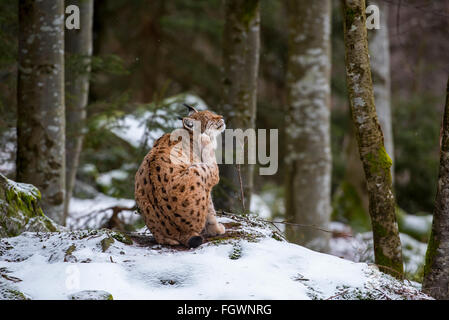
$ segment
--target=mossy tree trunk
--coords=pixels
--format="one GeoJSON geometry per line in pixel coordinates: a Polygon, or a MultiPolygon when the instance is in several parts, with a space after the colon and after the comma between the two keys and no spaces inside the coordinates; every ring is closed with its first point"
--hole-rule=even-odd
{"type": "Polygon", "coordinates": [[[68,211],[70,200],[74,186],[83,140],[85,128],[86,108],[88,102],[89,86],[90,58],[92,54],[93,3],[93,0],[76,0],[69,3],[76,5],[80,8],[80,29],[67,30],[65,35],[66,87],[66,157],[66,199],[64,209],[64,224],[68,215],[68,211]]]}
{"type": "Polygon", "coordinates": [[[446,93],[446,100],[444,112],[442,134],[440,157],[439,177],[433,219],[431,235],[429,241],[426,256],[423,281],[423,291],[437,299],[449,299],[449,78],[446,93]]]}
{"type": "Polygon", "coordinates": [[[395,199],[392,189],[391,168],[392,162],[385,149],[382,131],[376,113],[368,50],[365,7],[365,0],[342,0],[344,19],[344,33],[347,81],[352,118],[355,129],[359,152],[366,178],[369,197],[369,211],[373,233],[375,262],[385,272],[401,278],[403,274],[403,267],[401,245],[395,213],[395,199]]]}
{"type": "MultiPolygon", "coordinates": [[[[260,15],[259,0],[226,0],[225,5],[225,24],[223,36],[223,67],[221,112],[225,119],[227,128],[245,130],[251,128],[255,128],[256,112],[257,81],[259,62],[260,36],[260,15]]],[[[226,164],[220,166],[220,172],[221,178],[220,185],[227,195],[216,200],[216,204],[220,207],[232,210],[241,210],[240,187],[238,172],[235,165],[226,164]]],[[[244,194],[245,208],[249,209],[253,187],[253,181],[254,165],[246,163],[240,167],[244,194]]],[[[245,144],[245,154],[247,149],[245,144]]]]}
{"type": "MultiPolygon", "coordinates": [[[[368,30],[368,43],[372,76],[374,96],[377,116],[383,133],[385,149],[392,160],[391,170],[393,184],[394,182],[394,144],[392,126],[390,89],[390,58],[388,28],[388,5],[383,1],[376,1],[370,0],[368,4],[373,4],[378,6],[380,11],[380,29],[376,29],[368,30]]],[[[353,127],[346,135],[347,147],[345,152],[346,158],[345,182],[353,187],[357,193],[361,206],[366,211],[359,214],[366,214],[366,219],[369,220],[369,198],[364,175],[362,164],[360,160],[357,143],[353,127]]]]}
{"type": "Polygon", "coordinates": [[[380,14],[380,29],[373,29],[368,31],[368,38],[370,58],[370,62],[373,82],[373,89],[377,115],[380,123],[384,138],[384,142],[385,148],[392,161],[392,165],[391,169],[393,183],[394,181],[394,143],[392,126],[391,95],[390,60],[388,22],[388,5],[385,1],[373,0],[369,0],[367,4],[378,6],[380,14]]]}
{"type": "MultiPolygon", "coordinates": [[[[286,170],[286,210],[288,220],[296,223],[312,225],[323,228],[328,228],[331,211],[330,199],[331,195],[331,160],[330,137],[330,77],[331,65],[330,50],[331,0],[314,1],[300,0],[288,0],[287,9],[289,32],[289,50],[287,82],[288,94],[288,106],[286,118],[287,156],[285,160],[286,170]]],[[[329,234],[316,228],[300,228],[287,226],[286,231],[288,239],[312,249],[324,252],[328,251],[329,241],[329,234]]]]}
{"type": "Polygon", "coordinates": [[[18,138],[17,163],[17,180],[35,185],[41,191],[42,197],[41,203],[45,214],[60,224],[62,220],[65,192],[65,133],[64,88],[64,0],[45,1],[19,0],[19,7],[18,104],[17,134],[18,138]]]}

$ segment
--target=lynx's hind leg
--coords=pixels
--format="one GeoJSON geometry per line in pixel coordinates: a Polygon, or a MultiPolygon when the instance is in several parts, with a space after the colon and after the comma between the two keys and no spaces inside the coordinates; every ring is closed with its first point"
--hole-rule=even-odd
{"type": "Polygon", "coordinates": [[[180,245],[180,242],[174,239],[168,238],[160,234],[155,233],[153,234],[157,243],[163,245],[172,245],[170,246],[180,245]]]}

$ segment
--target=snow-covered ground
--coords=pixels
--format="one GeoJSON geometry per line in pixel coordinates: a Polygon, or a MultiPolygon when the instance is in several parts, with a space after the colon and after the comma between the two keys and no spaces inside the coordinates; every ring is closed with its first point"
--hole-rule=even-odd
{"type": "Polygon", "coordinates": [[[70,299],[77,296],[86,297],[86,290],[91,297],[97,290],[103,298],[111,294],[114,299],[364,299],[403,299],[428,298],[412,286],[381,273],[375,267],[312,251],[300,246],[283,241],[273,229],[253,219],[249,220],[235,217],[220,217],[221,222],[225,223],[229,231],[225,237],[212,239],[196,249],[160,246],[151,241],[149,232],[130,235],[133,243],[116,233],[107,230],[93,231],[78,231],[54,233],[25,233],[17,237],[0,239],[0,296],[9,290],[33,299],[70,299]]]}

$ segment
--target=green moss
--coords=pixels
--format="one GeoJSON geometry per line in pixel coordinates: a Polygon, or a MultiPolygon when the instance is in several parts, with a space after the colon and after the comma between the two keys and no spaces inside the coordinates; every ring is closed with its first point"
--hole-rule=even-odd
{"type": "Polygon", "coordinates": [[[112,237],[108,235],[107,237],[101,240],[100,245],[101,243],[102,252],[104,252],[108,250],[111,245],[115,242],[113,237],[112,239],[112,237]]]}
{"type": "Polygon", "coordinates": [[[108,292],[100,290],[85,290],[70,295],[69,294],[68,299],[73,300],[113,300],[113,295],[108,292]]]}
{"type": "Polygon", "coordinates": [[[116,231],[113,232],[111,236],[116,240],[123,243],[128,245],[132,245],[133,243],[133,241],[126,235],[120,232],[116,231]]]}
{"type": "Polygon", "coordinates": [[[369,163],[369,169],[372,174],[384,174],[388,177],[389,181],[390,184],[391,182],[391,173],[390,169],[392,165],[392,161],[387,152],[386,151],[384,146],[383,146],[376,151],[378,152],[373,153],[369,153],[366,157],[369,163]]]}
{"type": "Polygon", "coordinates": [[[437,240],[432,232],[430,236],[430,237],[426,253],[425,262],[423,273],[424,277],[429,273],[433,264],[435,260],[435,256],[436,256],[439,245],[440,244],[438,240],[437,240]]]}
{"type": "Polygon", "coordinates": [[[13,182],[0,174],[0,236],[12,237],[20,234],[25,231],[53,232],[58,230],[57,226],[52,220],[45,216],[39,204],[39,200],[41,199],[41,195],[38,189],[32,185],[13,182]]]}
{"type": "Polygon", "coordinates": [[[229,258],[232,260],[236,260],[240,258],[242,254],[242,249],[240,243],[235,243],[233,246],[233,248],[229,255],[229,258]]]}
{"type": "Polygon", "coordinates": [[[259,4],[259,0],[245,0],[242,5],[240,13],[239,20],[243,23],[246,28],[247,31],[251,22],[255,17],[256,16],[259,4]]]}
{"type": "Polygon", "coordinates": [[[73,244],[66,250],[65,255],[67,256],[72,254],[76,249],[76,245],[74,244],[73,244]]]}
{"type": "Polygon", "coordinates": [[[23,293],[15,289],[7,288],[1,288],[0,286],[0,300],[30,300],[30,299],[26,297],[23,293]]]}
{"type": "Polygon", "coordinates": [[[332,204],[333,211],[332,212],[332,220],[342,222],[350,225],[353,230],[359,232],[366,232],[371,230],[371,223],[368,212],[365,211],[362,201],[355,187],[347,181],[343,181],[338,188],[333,197],[332,204]]]}
{"type": "Polygon", "coordinates": [[[345,20],[345,24],[347,29],[350,29],[356,17],[360,15],[361,13],[359,10],[359,8],[353,9],[347,6],[344,7],[345,13],[344,11],[345,20]]]}
{"type": "Polygon", "coordinates": [[[381,248],[375,247],[374,250],[375,258],[375,262],[379,269],[379,270],[383,272],[391,275],[399,279],[403,279],[404,277],[403,264],[401,263],[397,263],[389,257],[384,254],[381,248]]]}

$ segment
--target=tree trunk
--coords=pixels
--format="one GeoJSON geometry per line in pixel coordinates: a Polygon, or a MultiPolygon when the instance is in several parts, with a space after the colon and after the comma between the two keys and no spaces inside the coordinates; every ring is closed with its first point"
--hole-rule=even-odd
{"type": "MultiPolygon", "coordinates": [[[[287,82],[288,94],[288,108],[286,118],[287,156],[285,161],[286,167],[286,210],[288,220],[296,223],[312,225],[323,228],[328,228],[331,211],[331,158],[330,135],[330,77],[331,65],[330,48],[331,2],[327,0],[322,1],[290,0],[287,2],[289,31],[289,52],[287,82]]],[[[290,241],[298,243],[312,249],[324,252],[328,250],[330,234],[315,228],[305,228],[289,227],[285,230],[290,241]]]]}
{"type": "MultiPolygon", "coordinates": [[[[394,147],[392,125],[390,87],[390,59],[388,29],[388,7],[384,1],[369,1],[369,4],[374,4],[378,6],[380,11],[380,29],[367,30],[370,56],[370,61],[374,93],[374,99],[378,118],[384,137],[384,142],[385,148],[392,161],[391,171],[392,177],[392,181],[394,184],[394,147]]],[[[365,209],[366,218],[368,221],[369,199],[362,164],[360,160],[356,138],[353,129],[347,133],[348,147],[346,151],[346,164],[345,182],[352,186],[357,193],[361,206],[365,209]]]]}
{"type": "Polygon", "coordinates": [[[17,180],[23,182],[30,183],[38,187],[42,194],[42,205],[44,212],[58,223],[62,222],[65,193],[65,127],[64,104],[64,4],[62,0],[46,1],[19,0],[19,8],[18,105],[17,134],[18,138],[17,163],[17,180]]]}
{"type": "Polygon", "coordinates": [[[77,0],[70,3],[76,5],[80,8],[80,29],[67,30],[65,36],[66,72],[66,141],[66,199],[64,209],[64,224],[68,215],[68,211],[70,200],[74,186],[83,140],[85,128],[86,108],[88,102],[89,86],[90,58],[92,54],[93,0],[77,0]],[[75,64],[77,69],[71,69],[67,63],[70,59],[82,62],[81,64],[75,64]]]}
{"type": "Polygon", "coordinates": [[[443,122],[440,158],[439,176],[433,221],[431,234],[427,248],[423,282],[423,291],[437,299],[449,299],[449,78],[446,93],[446,99],[443,122]]]}
{"type": "Polygon", "coordinates": [[[353,122],[355,126],[356,136],[367,183],[369,198],[369,210],[373,232],[375,262],[385,272],[401,278],[403,274],[403,268],[401,246],[395,212],[395,199],[392,191],[391,166],[392,162],[385,149],[382,131],[376,113],[368,50],[365,7],[365,0],[342,0],[344,17],[344,32],[346,63],[347,84],[353,122]]]}
{"type": "Polygon", "coordinates": [[[373,82],[374,96],[377,115],[380,123],[384,138],[384,142],[385,148],[392,161],[392,165],[391,169],[392,175],[392,180],[394,183],[394,143],[392,126],[391,103],[390,57],[389,46],[388,17],[388,7],[387,2],[375,0],[370,0],[369,4],[377,5],[380,11],[380,29],[374,29],[368,31],[369,38],[368,38],[370,57],[370,62],[373,82]]]}
{"type": "MultiPolygon", "coordinates": [[[[244,131],[249,128],[255,128],[257,81],[259,61],[260,35],[260,21],[259,0],[226,0],[225,24],[223,38],[223,71],[221,112],[225,119],[227,128],[240,129],[244,131]]],[[[241,209],[240,186],[238,171],[236,165],[220,165],[221,186],[225,191],[227,196],[220,201],[216,201],[219,207],[231,210],[236,209],[241,209]]],[[[240,166],[244,194],[245,208],[249,208],[251,195],[253,188],[253,178],[254,166],[246,163],[240,166]]]]}

